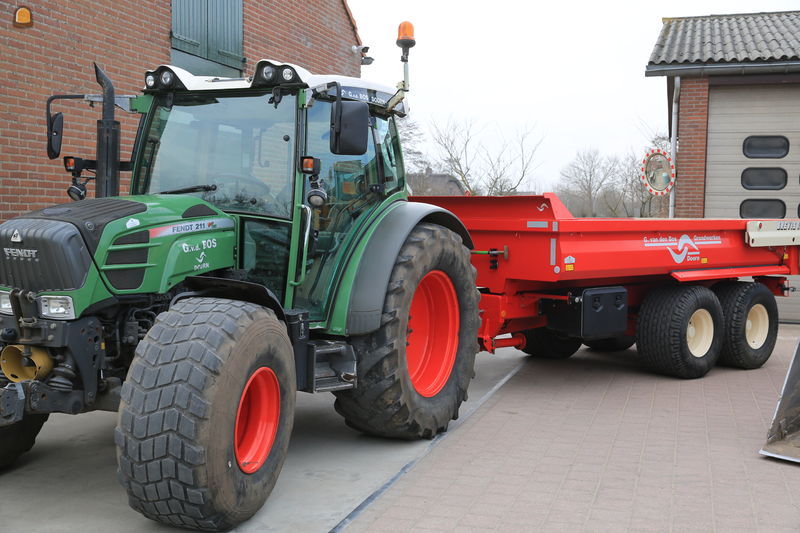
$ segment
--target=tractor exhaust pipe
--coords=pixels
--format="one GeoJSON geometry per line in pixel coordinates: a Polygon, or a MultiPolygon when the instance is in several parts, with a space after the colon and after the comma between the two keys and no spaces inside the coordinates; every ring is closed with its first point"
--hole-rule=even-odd
{"type": "Polygon", "coordinates": [[[95,62],[94,66],[97,81],[103,90],[102,119],[97,121],[96,182],[96,197],[119,196],[120,138],[120,122],[115,120],[115,89],[111,80],[95,62]]]}

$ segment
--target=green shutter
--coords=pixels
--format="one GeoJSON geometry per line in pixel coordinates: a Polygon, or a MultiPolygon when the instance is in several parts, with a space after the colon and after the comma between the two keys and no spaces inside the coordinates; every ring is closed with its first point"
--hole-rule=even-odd
{"type": "Polygon", "coordinates": [[[243,69],[244,58],[243,51],[243,0],[172,0],[172,48],[216,62],[239,70],[243,69]]]}
{"type": "Polygon", "coordinates": [[[243,0],[209,0],[208,21],[208,59],[239,69],[243,68],[244,57],[243,52],[243,0]]]}
{"type": "Polygon", "coordinates": [[[172,0],[172,47],[185,52],[202,57],[208,57],[208,41],[207,36],[209,0],[172,0]]]}

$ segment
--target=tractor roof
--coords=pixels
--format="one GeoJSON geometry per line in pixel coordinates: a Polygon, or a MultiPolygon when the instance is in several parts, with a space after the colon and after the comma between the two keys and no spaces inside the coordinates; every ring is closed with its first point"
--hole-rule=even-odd
{"type": "MultiPolygon", "coordinates": [[[[386,85],[359,78],[336,75],[323,75],[313,74],[304,68],[294,64],[265,59],[258,62],[258,65],[267,63],[281,67],[287,66],[293,68],[303,85],[312,88],[325,86],[329,83],[336,82],[343,86],[369,90],[392,95],[397,90],[386,85]]],[[[196,76],[182,68],[171,65],[162,65],[147,74],[159,72],[165,69],[172,70],[186,89],[191,91],[204,90],[247,89],[254,86],[254,76],[246,78],[234,78],[200,75],[196,76]]]]}

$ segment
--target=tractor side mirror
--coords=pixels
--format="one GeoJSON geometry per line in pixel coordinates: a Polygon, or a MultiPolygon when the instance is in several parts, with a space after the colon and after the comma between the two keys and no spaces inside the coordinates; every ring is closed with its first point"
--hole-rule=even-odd
{"type": "Polygon", "coordinates": [[[366,102],[339,100],[332,103],[330,149],[333,154],[346,155],[363,155],[367,150],[369,135],[369,106],[366,102]]]}
{"type": "Polygon", "coordinates": [[[55,159],[59,157],[62,144],[63,122],[63,114],[59,112],[52,115],[48,114],[47,127],[47,133],[48,137],[47,142],[47,152],[49,159],[55,159]]]}

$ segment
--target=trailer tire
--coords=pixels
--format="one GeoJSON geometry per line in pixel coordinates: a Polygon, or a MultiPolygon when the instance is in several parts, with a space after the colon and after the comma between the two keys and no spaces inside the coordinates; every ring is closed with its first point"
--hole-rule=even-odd
{"type": "Polygon", "coordinates": [[[773,294],[764,284],[751,282],[729,282],[717,284],[713,288],[721,303],[725,324],[719,364],[745,369],[753,369],[761,367],[769,358],[774,350],[778,331],[778,308],[773,294]]]}
{"type": "Polygon", "coordinates": [[[569,358],[580,349],[582,343],[580,339],[568,336],[547,328],[542,327],[523,331],[526,341],[525,345],[521,350],[527,354],[536,357],[556,360],[569,358]]]}
{"type": "Polygon", "coordinates": [[[175,303],[167,312],[160,314],[138,347],[123,388],[116,435],[119,480],[128,493],[130,506],[152,520],[171,525],[209,531],[225,531],[248,519],[261,508],[274,486],[285,459],[293,424],[296,384],[293,351],[285,326],[271,310],[251,303],[217,298],[188,298],[175,303]]]}
{"type": "Polygon", "coordinates": [[[719,301],[713,292],[706,287],[677,285],[652,289],[646,296],[640,308],[636,334],[638,352],[648,367],[659,373],[686,379],[703,377],[716,364],[721,350],[724,325],[722,310],[719,301]]]}
{"type": "Polygon", "coordinates": [[[362,432],[378,436],[403,439],[431,438],[447,429],[450,420],[458,417],[459,406],[467,399],[467,388],[474,374],[474,359],[478,350],[477,337],[479,322],[478,307],[479,295],[476,285],[476,271],[470,261],[470,252],[456,233],[439,225],[421,222],[409,234],[398,254],[389,280],[379,329],[371,334],[353,337],[351,341],[357,357],[357,388],[336,392],[335,408],[345,419],[347,425],[362,432]]]}
{"type": "Polygon", "coordinates": [[[614,352],[626,350],[635,344],[636,340],[635,336],[629,336],[622,336],[602,339],[588,340],[583,340],[583,343],[593,351],[600,352],[614,352]]]}
{"type": "Polygon", "coordinates": [[[29,414],[20,421],[8,426],[0,427],[0,471],[12,465],[20,456],[28,451],[33,447],[35,440],[43,425],[47,420],[49,415],[43,414],[29,414]]]}

